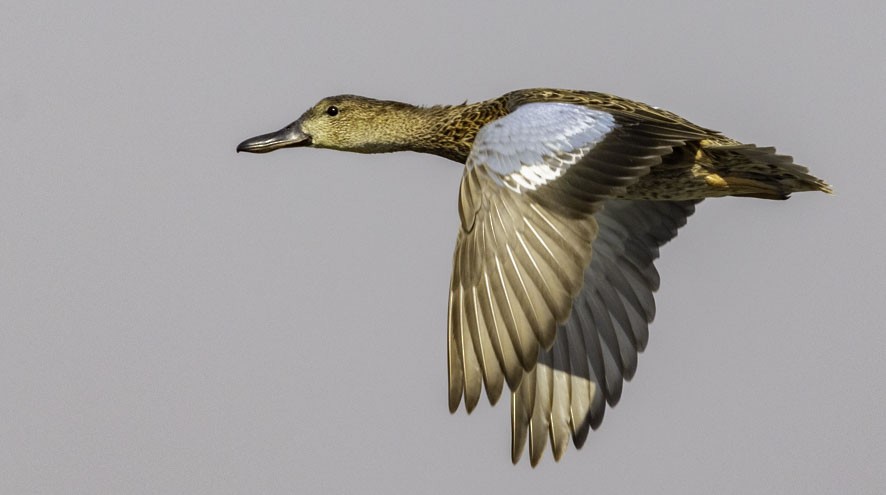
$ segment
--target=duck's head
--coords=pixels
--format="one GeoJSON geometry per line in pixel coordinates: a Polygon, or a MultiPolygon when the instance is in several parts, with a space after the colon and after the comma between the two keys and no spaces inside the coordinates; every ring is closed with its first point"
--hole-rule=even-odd
{"type": "Polygon", "coordinates": [[[396,151],[404,140],[409,140],[410,121],[417,107],[398,102],[377,100],[353,95],[340,95],[325,98],[304,113],[296,121],[277,131],[248,139],[237,145],[237,152],[264,153],[282,148],[306,146],[367,153],[396,151]]]}

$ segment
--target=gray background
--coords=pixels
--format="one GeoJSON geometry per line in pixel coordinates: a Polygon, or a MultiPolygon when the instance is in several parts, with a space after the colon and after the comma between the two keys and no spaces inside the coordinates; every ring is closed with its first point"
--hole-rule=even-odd
{"type": "Polygon", "coordinates": [[[370,5],[365,2],[183,2],[4,2],[0,26],[0,443],[0,493],[689,493],[877,493],[886,487],[884,358],[884,175],[886,9],[883,2],[670,2],[657,5],[582,0],[560,4],[441,2],[370,5]],[[476,101],[533,85],[601,90],[662,106],[742,140],[777,146],[835,185],[837,195],[799,194],[787,202],[729,199],[707,201],[663,253],[659,312],[636,378],[583,450],[555,465],[548,454],[539,469],[510,465],[507,403],[450,416],[446,406],[445,319],[460,167],[433,156],[409,154],[365,156],[320,150],[286,150],[262,156],[233,153],[239,140],[284,126],[324,95],[352,93],[424,104],[476,101]]]}

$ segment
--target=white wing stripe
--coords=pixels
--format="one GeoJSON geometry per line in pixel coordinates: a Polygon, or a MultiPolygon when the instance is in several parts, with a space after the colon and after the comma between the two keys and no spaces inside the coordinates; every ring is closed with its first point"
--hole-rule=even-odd
{"type": "Polygon", "coordinates": [[[616,126],[614,117],[606,112],[566,103],[530,103],[521,106],[511,113],[480,129],[467,164],[469,170],[478,165],[485,165],[496,182],[516,192],[533,190],[560,177],[582,154],[604,139],[616,126]]]}

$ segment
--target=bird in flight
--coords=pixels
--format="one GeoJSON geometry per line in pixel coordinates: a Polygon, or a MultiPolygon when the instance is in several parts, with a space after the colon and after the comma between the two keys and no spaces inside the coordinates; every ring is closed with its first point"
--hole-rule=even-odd
{"type": "Polygon", "coordinates": [[[802,191],[832,192],[830,186],[772,148],[745,144],[692,123],[675,114],[638,102],[598,92],[539,88],[513,91],[497,98],[470,104],[424,107],[351,95],[326,97],[285,128],[242,141],[236,151],[263,153],[290,147],[312,147],[364,153],[411,151],[433,154],[465,164],[457,203],[461,224],[457,235],[449,297],[448,328],[449,411],[455,412],[462,400],[470,414],[484,392],[494,406],[506,385],[510,392],[512,462],[517,463],[528,441],[531,466],[538,464],[549,441],[555,460],[561,459],[571,439],[577,449],[602,421],[607,403],[613,407],[621,397],[623,381],[634,377],[638,353],[644,351],[655,310],[653,295],[660,283],[654,264],[661,246],[673,238],[703,198],[733,196],[780,200],[802,191]]]}

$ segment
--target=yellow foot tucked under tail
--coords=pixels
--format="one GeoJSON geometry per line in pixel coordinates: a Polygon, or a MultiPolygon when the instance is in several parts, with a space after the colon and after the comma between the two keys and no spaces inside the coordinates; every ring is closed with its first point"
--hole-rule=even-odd
{"type": "Polygon", "coordinates": [[[710,173],[705,176],[705,183],[715,188],[723,188],[727,195],[780,200],[787,199],[791,193],[807,191],[821,191],[829,194],[833,193],[831,186],[820,179],[811,175],[806,167],[793,163],[793,157],[776,154],[774,147],[758,147],[752,144],[729,144],[727,145],[714,145],[702,148],[710,161],[710,173]]]}

